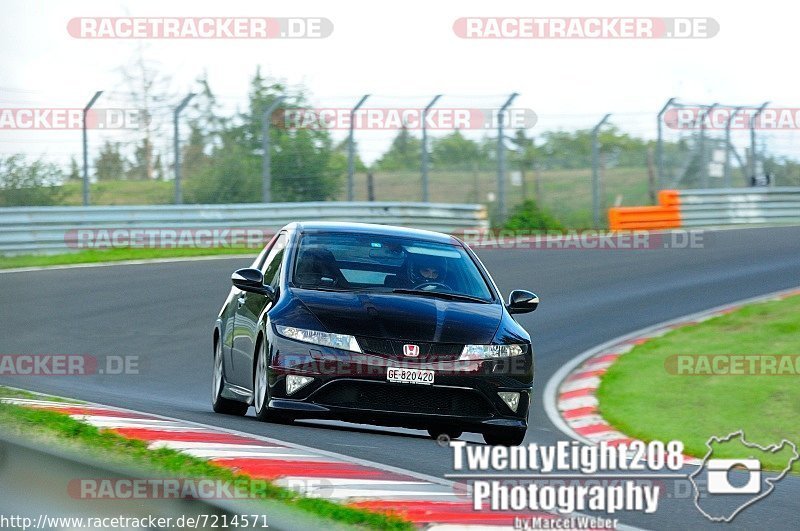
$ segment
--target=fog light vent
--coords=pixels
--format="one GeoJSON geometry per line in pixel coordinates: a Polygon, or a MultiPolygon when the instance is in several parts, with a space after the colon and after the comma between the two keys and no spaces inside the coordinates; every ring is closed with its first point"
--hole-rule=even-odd
{"type": "Polygon", "coordinates": [[[292,394],[301,388],[313,381],[313,378],[306,376],[288,375],[286,378],[286,390],[287,394],[292,394]]]}
{"type": "Polygon", "coordinates": [[[500,397],[507,405],[512,411],[516,412],[519,406],[520,398],[520,393],[516,392],[497,392],[500,397]]]}

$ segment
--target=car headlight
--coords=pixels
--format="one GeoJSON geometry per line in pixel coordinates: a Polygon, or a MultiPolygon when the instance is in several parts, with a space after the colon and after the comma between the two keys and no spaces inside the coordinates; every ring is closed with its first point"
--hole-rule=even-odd
{"type": "Polygon", "coordinates": [[[526,350],[525,345],[513,345],[466,345],[462,351],[459,360],[480,360],[502,358],[517,356],[524,354],[526,350]]]}
{"type": "Polygon", "coordinates": [[[276,325],[277,332],[282,336],[291,339],[303,342],[361,353],[362,352],[358,343],[354,337],[350,335],[338,334],[312,330],[296,328],[289,326],[280,326],[276,325]]]}

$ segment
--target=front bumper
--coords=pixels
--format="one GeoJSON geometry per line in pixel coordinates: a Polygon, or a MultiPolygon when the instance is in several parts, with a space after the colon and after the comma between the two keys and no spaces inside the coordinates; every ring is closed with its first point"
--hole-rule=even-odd
{"type": "Polygon", "coordinates": [[[291,411],[290,416],[297,418],[330,418],[358,422],[423,429],[438,426],[457,426],[463,430],[480,432],[493,428],[526,428],[530,404],[534,369],[530,347],[527,354],[510,358],[476,361],[433,361],[425,362],[391,359],[380,355],[356,353],[289,340],[273,333],[269,339],[271,361],[269,369],[270,408],[291,411]],[[433,385],[397,383],[388,382],[386,374],[389,367],[398,367],[434,370],[435,376],[433,385]],[[313,381],[291,394],[286,393],[286,375],[311,376],[313,381]],[[521,394],[517,411],[512,411],[500,397],[498,392],[517,392],[521,394]]]}

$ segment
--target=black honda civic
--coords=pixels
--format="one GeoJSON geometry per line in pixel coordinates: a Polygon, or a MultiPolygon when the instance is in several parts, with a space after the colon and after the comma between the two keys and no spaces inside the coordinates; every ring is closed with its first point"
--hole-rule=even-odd
{"type": "Polygon", "coordinates": [[[288,224],[269,242],[250,267],[232,273],[232,289],[219,314],[214,329],[213,410],[219,413],[244,415],[252,404],[259,419],[282,422],[303,418],[324,418],[427,430],[434,438],[444,433],[455,439],[465,431],[481,433],[488,444],[519,445],[525,437],[533,380],[533,353],[529,334],[511,316],[535,310],[539,302],[535,293],[513,290],[505,304],[495,284],[475,253],[457,237],[440,233],[388,226],[350,223],[304,222],[288,224]]]}

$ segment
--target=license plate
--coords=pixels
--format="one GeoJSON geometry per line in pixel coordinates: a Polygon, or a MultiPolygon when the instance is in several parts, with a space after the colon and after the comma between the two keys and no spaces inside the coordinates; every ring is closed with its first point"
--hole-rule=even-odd
{"type": "Polygon", "coordinates": [[[391,382],[400,383],[420,384],[427,385],[433,384],[434,380],[434,371],[430,370],[407,368],[399,368],[389,367],[387,370],[387,380],[391,382]]]}

